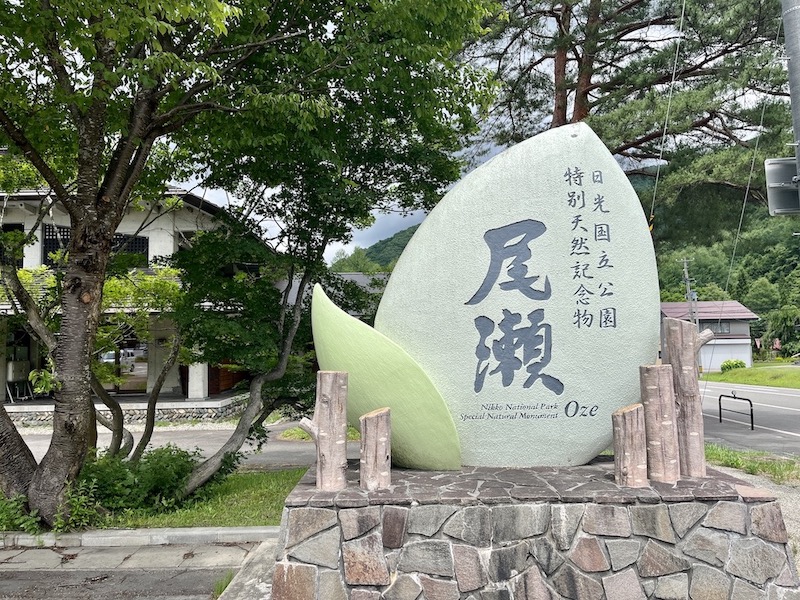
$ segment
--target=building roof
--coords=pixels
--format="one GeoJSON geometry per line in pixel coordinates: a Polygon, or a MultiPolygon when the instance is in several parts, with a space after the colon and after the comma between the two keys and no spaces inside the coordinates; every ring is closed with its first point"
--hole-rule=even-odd
{"type": "MultiPolygon", "coordinates": [[[[698,301],[694,303],[698,320],[708,321],[725,320],[756,320],[760,317],[737,301],[729,300],[723,301],[698,301]]],[[[690,320],[690,308],[688,302],[661,302],[661,316],[685,320],[690,320]]]]}
{"type": "MultiPolygon", "coordinates": [[[[181,188],[174,187],[170,187],[165,190],[165,196],[170,196],[180,198],[183,202],[185,206],[190,207],[213,217],[219,214],[223,210],[220,206],[206,199],[191,193],[181,188]]],[[[31,202],[40,202],[48,196],[50,190],[46,188],[41,189],[25,189],[12,193],[10,197],[12,201],[31,202]]]]}

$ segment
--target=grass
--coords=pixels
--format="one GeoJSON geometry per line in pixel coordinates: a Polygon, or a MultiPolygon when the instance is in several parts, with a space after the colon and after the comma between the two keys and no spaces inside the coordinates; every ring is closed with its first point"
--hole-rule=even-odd
{"type": "MultiPolygon", "coordinates": [[[[293,427],[285,430],[279,435],[279,439],[287,441],[311,441],[310,435],[299,427],[293,427]]],[[[348,427],[347,437],[348,441],[360,441],[360,433],[355,427],[348,427]]]]}
{"type": "Polygon", "coordinates": [[[137,510],[129,510],[109,517],[107,527],[124,528],[195,527],[212,526],[264,526],[279,525],[285,499],[305,472],[305,468],[281,471],[239,472],[231,475],[221,483],[213,486],[202,498],[176,510],[155,514],[137,510]]]}
{"type": "Polygon", "coordinates": [[[234,575],[234,571],[228,570],[225,575],[215,582],[212,594],[212,600],[217,600],[224,592],[227,587],[233,579],[234,575]]]}
{"type": "Polygon", "coordinates": [[[797,459],[778,457],[765,452],[747,451],[738,451],[716,444],[706,443],[705,448],[706,460],[711,464],[734,468],[751,474],[764,476],[779,484],[800,480],[800,463],[797,459]]]}
{"type": "Polygon", "coordinates": [[[705,381],[767,386],[786,388],[800,389],[800,367],[778,363],[757,364],[752,368],[734,369],[724,373],[705,373],[702,377],[705,381]]]}

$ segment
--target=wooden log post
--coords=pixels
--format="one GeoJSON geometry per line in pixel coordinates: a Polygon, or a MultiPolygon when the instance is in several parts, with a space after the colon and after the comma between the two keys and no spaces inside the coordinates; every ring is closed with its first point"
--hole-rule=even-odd
{"type": "Polygon", "coordinates": [[[642,403],[644,411],[647,453],[648,477],[654,482],[675,483],[680,479],[680,467],[677,428],[675,418],[675,405],[672,370],[670,365],[640,366],[640,387],[642,403]]]}
{"type": "Polygon", "coordinates": [[[681,475],[688,477],[706,477],[706,466],[704,448],[704,427],[702,411],[702,401],[698,380],[697,357],[702,345],[713,339],[714,335],[709,329],[699,334],[695,325],[691,322],[665,317],[664,324],[663,362],[671,364],[673,369],[673,383],[676,395],[677,421],[681,468],[681,475]]]}
{"type": "Polygon", "coordinates": [[[316,400],[313,421],[303,417],[299,426],[311,436],[316,444],[317,454],[316,477],[316,489],[324,491],[337,491],[346,488],[347,456],[347,430],[346,407],[348,384],[348,376],[347,372],[319,371],[317,375],[317,383],[316,400]]]}
{"type": "Polygon", "coordinates": [[[389,408],[381,408],[366,414],[360,417],[361,444],[360,463],[360,488],[367,491],[386,489],[391,485],[391,425],[389,408]]]}
{"type": "Polygon", "coordinates": [[[630,487],[649,487],[647,472],[647,447],[645,431],[644,405],[636,403],[620,409],[612,413],[615,480],[618,485],[630,487]]]}

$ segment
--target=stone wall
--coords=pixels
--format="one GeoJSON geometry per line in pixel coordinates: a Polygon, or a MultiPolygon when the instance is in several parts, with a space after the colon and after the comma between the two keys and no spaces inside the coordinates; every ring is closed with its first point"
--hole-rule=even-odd
{"type": "MultiPolygon", "coordinates": [[[[216,421],[236,417],[242,412],[247,396],[238,396],[223,400],[213,401],[181,401],[161,402],[156,409],[156,421],[176,422],[187,421],[216,421]]],[[[53,409],[52,405],[12,404],[6,404],[5,408],[11,419],[18,426],[36,426],[52,424],[53,409]]],[[[144,423],[146,418],[146,404],[141,402],[121,404],[126,424],[139,423],[144,423]]],[[[97,405],[98,410],[107,417],[111,419],[111,413],[103,405],[97,405]]]]}
{"type": "Polygon", "coordinates": [[[338,493],[317,492],[311,475],[307,475],[287,500],[272,587],[272,600],[533,600],[553,598],[627,600],[650,598],[708,600],[717,599],[756,600],[800,599],[797,576],[779,504],[765,492],[716,477],[642,489],[616,487],[608,463],[565,469],[475,469],[458,473],[429,473],[395,470],[391,490],[367,493],[358,489],[356,473],[350,488],[338,493]]]}

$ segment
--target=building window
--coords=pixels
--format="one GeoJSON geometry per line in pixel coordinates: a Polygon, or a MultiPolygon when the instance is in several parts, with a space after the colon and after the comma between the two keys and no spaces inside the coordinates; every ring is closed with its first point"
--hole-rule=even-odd
{"type": "Polygon", "coordinates": [[[723,334],[730,334],[730,322],[725,321],[706,322],[701,329],[707,328],[711,330],[713,333],[718,335],[723,334]]]}
{"type": "MultiPolygon", "coordinates": [[[[69,243],[71,230],[67,227],[49,225],[45,224],[42,228],[42,263],[48,266],[55,266],[51,255],[59,250],[66,249],[69,243]]],[[[115,234],[112,243],[112,252],[123,252],[143,256],[146,265],[149,256],[149,238],[142,236],[132,236],[124,234],[115,234]]]]}

